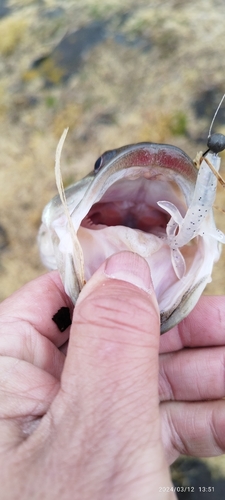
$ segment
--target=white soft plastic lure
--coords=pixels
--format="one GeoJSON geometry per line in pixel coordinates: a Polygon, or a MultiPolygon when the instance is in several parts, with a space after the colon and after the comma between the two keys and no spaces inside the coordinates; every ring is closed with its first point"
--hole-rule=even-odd
{"type": "MultiPolygon", "coordinates": [[[[188,244],[191,240],[197,236],[204,236],[206,228],[204,222],[207,221],[207,233],[214,238],[222,243],[225,243],[225,235],[220,230],[216,229],[213,218],[212,207],[216,196],[217,180],[214,173],[209,167],[204,158],[201,163],[192,199],[184,218],[173,203],[166,201],[158,201],[158,205],[170,214],[171,218],[166,228],[167,242],[171,249],[171,258],[175,273],[179,279],[183,278],[186,272],[185,260],[179,248],[181,248],[188,244]]],[[[218,173],[220,166],[220,157],[209,152],[206,157],[218,173]]]]}

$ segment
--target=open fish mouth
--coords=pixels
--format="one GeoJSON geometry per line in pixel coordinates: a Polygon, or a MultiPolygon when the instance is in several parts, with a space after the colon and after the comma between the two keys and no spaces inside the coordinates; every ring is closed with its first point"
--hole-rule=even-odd
{"type": "Polygon", "coordinates": [[[161,316],[161,334],[170,329],[182,320],[194,307],[206,285],[210,281],[213,265],[220,255],[220,245],[217,241],[222,241],[221,233],[216,230],[213,218],[212,207],[198,201],[199,205],[195,203],[196,187],[198,172],[191,159],[180,149],[169,145],[146,143],[140,143],[105,152],[97,161],[93,172],[80,181],[66,189],[64,203],[58,195],[45,207],[39,232],[39,243],[42,260],[46,266],[52,269],[58,268],[67,293],[75,303],[83,285],[109,256],[120,251],[128,250],[139,254],[148,261],[161,316]]]}

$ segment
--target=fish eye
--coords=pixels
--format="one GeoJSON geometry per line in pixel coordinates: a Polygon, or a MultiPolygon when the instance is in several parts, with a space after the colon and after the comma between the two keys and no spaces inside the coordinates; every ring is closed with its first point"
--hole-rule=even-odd
{"type": "Polygon", "coordinates": [[[223,134],[219,133],[215,133],[208,137],[207,145],[210,150],[214,153],[218,153],[224,150],[225,148],[225,137],[223,134]]]}
{"type": "Polygon", "coordinates": [[[94,171],[97,172],[99,172],[97,171],[101,168],[103,161],[102,156],[100,156],[96,161],[94,167],[94,171]]]}

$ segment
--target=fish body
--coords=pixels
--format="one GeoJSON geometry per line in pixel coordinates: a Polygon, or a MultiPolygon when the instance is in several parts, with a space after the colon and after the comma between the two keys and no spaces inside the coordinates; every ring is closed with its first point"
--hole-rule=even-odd
{"type": "MultiPolygon", "coordinates": [[[[210,282],[213,265],[220,258],[221,244],[225,242],[225,236],[215,228],[212,205],[215,197],[216,182],[214,175],[203,161],[198,172],[193,162],[181,149],[171,145],[149,143],[131,144],[112,151],[107,151],[96,161],[94,171],[52,199],[44,209],[38,238],[42,261],[48,268],[59,270],[66,292],[71,298],[74,304],[84,284],[107,258],[114,253],[127,250],[137,253],[146,259],[150,267],[154,287],[160,310],[161,320],[161,333],[166,332],[186,317],[196,304],[206,285],[210,282]]],[[[215,163],[216,159],[211,155],[209,159],[215,163]]]]}

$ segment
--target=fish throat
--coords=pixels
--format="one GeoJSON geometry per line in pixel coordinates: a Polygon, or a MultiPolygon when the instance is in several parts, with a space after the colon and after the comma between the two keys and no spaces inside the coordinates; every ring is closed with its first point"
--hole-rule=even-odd
{"type": "MultiPolygon", "coordinates": [[[[166,231],[171,217],[165,209],[160,207],[158,203],[165,199],[176,207],[184,217],[187,210],[190,193],[187,182],[182,190],[184,183],[181,175],[169,169],[165,170],[159,167],[145,166],[146,167],[136,166],[128,169],[122,169],[118,172],[115,180],[115,172],[113,172],[110,184],[110,175],[107,179],[107,187],[100,189],[102,196],[97,195],[97,202],[93,193],[98,193],[96,186],[92,185],[85,195],[80,204],[72,215],[73,226],[77,228],[77,235],[83,251],[85,267],[85,280],[87,281],[98,268],[104,260],[114,253],[127,250],[137,253],[146,259],[151,269],[155,289],[160,289],[160,284],[166,271],[169,285],[176,282],[179,277],[173,256],[167,241],[167,235],[166,231]],[[95,202],[85,211],[85,200],[91,197],[95,202]],[[163,264],[158,265],[162,258],[163,264]]],[[[190,267],[197,248],[194,241],[180,250],[180,258],[185,264],[185,273],[190,267]]]]}
{"type": "MultiPolygon", "coordinates": [[[[143,177],[135,180],[117,181],[116,185],[112,188],[108,190],[101,200],[93,205],[81,223],[81,226],[91,229],[96,230],[111,226],[123,226],[154,234],[161,237],[165,234],[167,226],[170,216],[158,207],[157,203],[153,196],[154,188],[157,189],[159,197],[161,191],[164,200],[165,192],[165,182],[161,182],[155,179],[148,181],[143,177]],[[150,181],[152,184],[150,187],[150,181]]],[[[173,194],[176,190],[169,187],[168,191],[173,199],[173,194]]]]}

